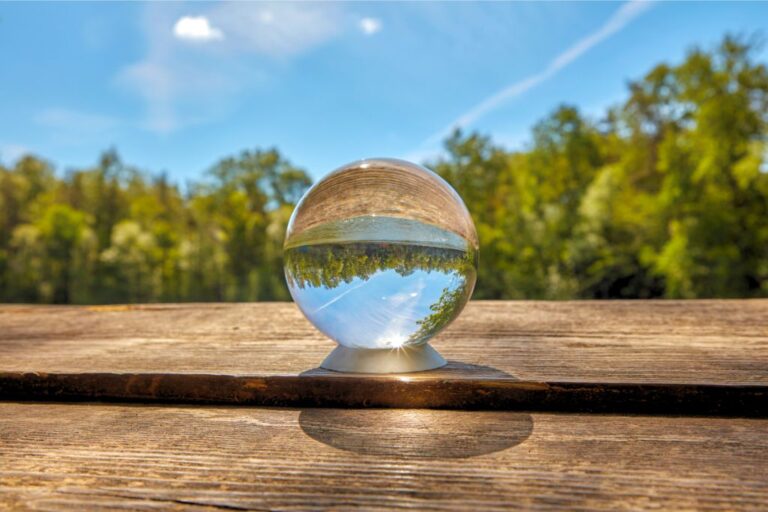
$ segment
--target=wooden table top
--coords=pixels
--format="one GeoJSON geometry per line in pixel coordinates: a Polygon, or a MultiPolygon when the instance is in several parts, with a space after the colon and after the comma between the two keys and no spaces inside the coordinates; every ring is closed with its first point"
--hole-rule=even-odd
{"type": "Polygon", "coordinates": [[[0,509],[228,509],[239,510],[343,508],[488,509],[766,509],[768,503],[768,300],[732,301],[535,302],[474,302],[432,345],[451,362],[447,368],[431,372],[389,376],[343,375],[315,368],[334,346],[305,321],[293,304],[200,304],[86,307],[0,306],[0,509]]]}

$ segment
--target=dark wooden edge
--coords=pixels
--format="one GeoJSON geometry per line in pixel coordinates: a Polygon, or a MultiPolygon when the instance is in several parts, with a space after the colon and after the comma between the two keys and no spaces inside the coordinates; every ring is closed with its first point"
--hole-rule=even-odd
{"type": "Polygon", "coordinates": [[[430,379],[411,379],[407,377],[309,375],[261,377],[200,374],[117,374],[113,373],[61,374],[0,372],[0,401],[97,401],[302,407],[355,407],[505,410],[682,415],[708,415],[742,417],[768,417],[768,386],[755,385],[665,384],[538,382],[452,378],[430,379]]]}

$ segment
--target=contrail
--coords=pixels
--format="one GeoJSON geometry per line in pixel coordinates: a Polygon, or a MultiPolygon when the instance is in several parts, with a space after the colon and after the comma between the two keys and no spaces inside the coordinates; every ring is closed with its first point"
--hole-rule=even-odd
{"type": "Polygon", "coordinates": [[[364,280],[363,282],[347,290],[341,294],[334,298],[333,298],[326,303],[315,309],[313,313],[316,313],[320,311],[341,299],[348,294],[353,291],[363,286],[369,282],[364,280]]]}
{"type": "Polygon", "coordinates": [[[494,110],[509,100],[521,95],[544,82],[552,77],[563,68],[577,59],[589,50],[622,29],[637,17],[649,9],[652,5],[652,1],[640,0],[631,0],[620,7],[603,26],[591,34],[577,42],[554,58],[544,70],[523,79],[508,86],[487,98],[465,113],[441,130],[433,134],[422,143],[421,147],[431,147],[437,145],[457,128],[464,128],[474,123],[489,112],[494,110]]]}

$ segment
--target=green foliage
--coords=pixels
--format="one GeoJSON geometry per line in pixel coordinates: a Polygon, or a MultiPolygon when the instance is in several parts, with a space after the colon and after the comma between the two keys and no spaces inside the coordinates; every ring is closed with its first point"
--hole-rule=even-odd
{"type": "MultiPolygon", "coordinates": [[[[714,51],[692,50],[680,64],[659,64],[641,79],[629,84],[628,98],[597,121],[583,117],[575,107],[561,106],[533,128],[531,145],[524,150],[509,152],[482,135],[455,133],[446,141],[444,157],[427,164],[459,190],[477,225],[481,246],[475,299],[528,298],[768,297],[768,68],[754,59],[755,43],[727,36],[714,51]]],[[[57,174],[48,162],[30,155],[9,168],[0,166],[0,301],[20,302],[91,303],[151,301],[288,300],[283,277],[283,235],[293,207],[310,183],[308,176],[272,149],[224,158],[210,170],[207,180],[181,190],[163,175],[150,176],[124,164],[113,150],[104,153],[95,167],[57,174]]],[[[353,255],[363,271],[404,267],[402,261],[377,261],[362,253],[353,255]]],[[[345,271],[327,262],[327,273],[305,277],[331,283],[345,278],[345,271]]],[[[296,254],[289,263],[299,270],[324,254],[296,254]]],[[[436,306],[435,315],[452,315],[450,296],[436,306]]]]}
{"type": "Polygon", "coordinates": [[[58,179],[47,162],[28,155],[11,168],[0,167],[0,300],[16,302],[89,303],[206,300],[260,300],[289,298],[282,276],[282,241],[293,204],[309,185],[308,175],[285,160],[276,150],[248,152],[223,160],[211,169],[208,181],[191,186],[185,195],[163,175],[151,177],[124,165],[113,150],[105,153],[94,168],[73,170],[58,179]]]}
{"type": "Polygon", "coordinates": [[[401,243],[375,242],[371,243],[352,243],[307,245],[285,250],[286,266],[286,277],[291,280],[291,284],[303,289],[305,286],[334,288],[343,283],[349,284],[355,279],[367,280],[378,271],[393,270],[402,276],[407,276],[418,270],[426,272],[437,271],[464,276],[475,272],[476,256],[475,250],[463,251],[452,249],[420,246],[401,243]]]}
{"type": "Polygon", "coordinates": [[[415,340],[426,339],[430,337],[440,329],[456,318],[469,297],[467,296],[470,291],[466,285],[467,281],[462,281],[462,285],[454,289],[448,288],[444,288],[438,301],[434,304],[430,306],[431,313],[427,316],[417,322],[419,329],[411,338],[415,340]]]}
{"type": "Polygon", "coordinates": [[[681,65],[658,65],[641,80],[630,84],[627,102],[610,110],[599,124],[585,119],[572,107],[562,106],[534,128],[532,146],[525,151],[508,153],[481,136],[456,133],[446,143],[447,155],[430,166],[454,185],[467,202],[480,234],[481,260],[476,298],[538,298],[755,297],[768,295],[768,69],[751,58],[756,45],[728,36],[715,51],[692,50],[681,65]]]}

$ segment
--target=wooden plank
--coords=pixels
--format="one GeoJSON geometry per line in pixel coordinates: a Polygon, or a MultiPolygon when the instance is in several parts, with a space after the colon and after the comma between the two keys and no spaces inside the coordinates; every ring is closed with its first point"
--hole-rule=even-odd
{"type": "Polygon", "coordinates": [[[461,371],[454,377],[419,376],[317,375],[262,377],[192,374],[44,374],[0,373],[0,400],[143,402],[274,406],[422,408],[485,410],[513,410],[695,415],[757,417],[768,417],[768,387],[753,385],[749,386],[657,384],[563,383],[464,378],[461,371]]]}
{"type": "Polygon", "coordinates": [[[365,410],[46,404],[0,403],[0,509],[65,510],[131,509],[152,510],[160,508],[249,510],[368,509],[465,510],[469,509],[652,510],[766,510],[768,503],[768,420],[542,414],[421,410],[365,410]]]}
{"type": "MultiPolygon", "coordinates": [[[[458,320],[432,343],[447,359],[490,368],[494,377],[503,372],[519,380],[542,381],[743,384],[768,384],[768,300],[716,301],[530,302],[471,302],[458,320]]],[[[2,371],[144,373],[195,373],[240,375],[296,375],[316,367],[334,345],[311,326],[292,303],[259,303],[255,304],[163,305],[72,307],[0,306],[0,367],[2,371]]]]}
{"type": "Polygon", "coordinates": [[[735,301],[531,302],[473,302],[455,324],[434,341],[434,346],[453,362],[446,369],[403,376],[376,377],[338,374],[314,369],[333,345],[311,327],[292,304],[249,304],[62,307],[0,306],[0,399],[138,400],[293,405],[484,408],[706,414],[768,416],[768,300],[735,301]]]}

